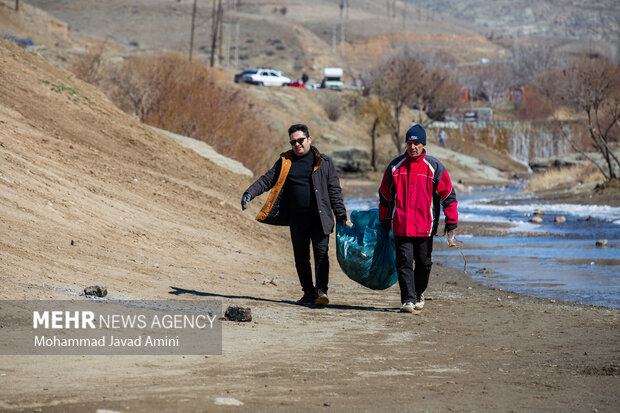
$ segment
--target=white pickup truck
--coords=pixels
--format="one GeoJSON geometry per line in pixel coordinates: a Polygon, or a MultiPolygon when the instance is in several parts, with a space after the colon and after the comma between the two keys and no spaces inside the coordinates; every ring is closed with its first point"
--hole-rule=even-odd
{"type": "Polygon", "coordinates": [[[343,73],[343,69],[339,67],[324,67],[324,77],[321,83],[321,87],[330,89],[341,90],[343,87],[343,83],[342,79],[343,73]]]}

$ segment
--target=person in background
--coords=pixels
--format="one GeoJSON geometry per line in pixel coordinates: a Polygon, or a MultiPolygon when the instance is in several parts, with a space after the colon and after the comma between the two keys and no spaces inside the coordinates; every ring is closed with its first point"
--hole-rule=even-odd
{"type": "Polygon", "coordinates": [[[447,138],[448,138],[446,133],[443,129],[438,133],[439,143],[441,147],[445,147],[446,146],[447,138]]]}
{"type": "Polygon", "coordinates": [[[457,227],[458,217],[456,196],[448,172],[440,161],[426,154],[426,132],[422,126],[414,124],[406,133],[405,140],[407,147],[406,152],[391,161],[385,171],[379,190],[379,218],[386,231],[392,230],[395,241],[397,272],[401,296],[401,312],[411,312],[424,308],[424,292],[427,288],[432,264],[433,237],[437,231],[441,203],[445,216],[445,225],[444,232],[451,236],[457,227]]]}
{"type": "Polygon", "coordinates": [[[265,204],[257,216],[257,221],[269,224],[289,226],[297,273],[304,295],[296,302],[301,305],[314,305],[325,306],[330,302],[328,297],[329,265],[328,253],[329,235],[334,230],[334,215],[339,222],[347,223],[347,215],[342,196],[340,182],[333,163],[327,155],[321,154],[312,142],[307,126],[302,124],[294,124],[287,130],[292,149],[281,154],[274,166],[252,184],[244,193],[240,202],[244,211],[249,201],[267,191],[271,191],[265,204]],[[316,282],[316,286],[313,282],[310,260],[310,242],[313,248],[316,282]]]}

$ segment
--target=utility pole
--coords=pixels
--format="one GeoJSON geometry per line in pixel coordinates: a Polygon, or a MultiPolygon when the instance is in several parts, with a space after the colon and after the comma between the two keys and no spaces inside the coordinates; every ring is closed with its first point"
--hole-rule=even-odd
{"type": "Polygon", "coordinates": [[[19,0],[15,0],[15,11],[18,12],[19,10],[19,0]]]}
{"type": "Polygon", "coordinates": [[[195,19],[197,7],[197,0],[194,0],[193,5],[191,24],[190,44],[189,51],[189,60],[191,63],[193,51],[194,35],[195,23],[195,19]]]}
{"type": "Polygon", "coordinates": [[[224,38],[223,40],[224,16],[224,12],[222,4],[222,0],[219,0],[218,14],[219,26],[219,38],[218,57],[218,61],[221,65],[223,56],[222,53],[222,49],[224,38]]]}
{"type": "Polygon", "coordinates": [[[221,0],[219,0],[217,9],[216,6],[216,0],[213,0],[212,13],[212,28],[211,47],[210,66],[213,67],[215,63],[215,50],[217,45],[218,31],[220,24],[219,20],[220,14],[221,4],[221,0]]]}
{"type": "Polygon", "coordinates": [[[227,27],[226,34],[226,67],[229,67],[230,63],[230,55],[232,27],[232,22],[228,22],[230,23],[225,26],[227,27]]]}
{"type": "Polygon", "coordinates": [[[332,46],[333,54],[335,55],[337,52],[336,42],[337,36],[337,26],[338,25],[334,24],[332,30],[332,46]]]}
{"type": "Polygon", "coordinates": [[[235,44],[235,67],[237,68],[239,65],[239,51],[240,31],[240,23],[238,20],[236,23],[235,44]]]}
{"type": "Polygon", "coordinates": [[[345,53],[345,25],[343,20],[341,23],[341,56],[344,57],[345,53]]]}

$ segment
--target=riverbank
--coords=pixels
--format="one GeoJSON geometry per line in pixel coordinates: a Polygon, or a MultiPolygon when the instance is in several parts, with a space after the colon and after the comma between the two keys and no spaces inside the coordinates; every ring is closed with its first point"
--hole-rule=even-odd
{"type": "Polygon", "coordinates": [[[398,287],[373,292],[348,280],[336,267],[332,272],[330,295],[333,304],[322,310],[293,305],[300,291],[289,267],[276,284],[261,288],[252,282],[214,288],[207,285],[182,291],[178,299],[219,298],[225,305],[251,306],[254,321],[247,323],[224,322],[222,356],[137,357],[87,356],[12,357],[2,356],[0,406],[4,410],[68,411],[72,412],[108,409],[119,411],[227,411],[231,408],[214,404],[217,397],[233,398],[243,403],[236,411],[497,411],[541,410],[614,412],[619,403],[620,359],[616,346],[620,339],[620,313],[616,310],[560,303],[482,287],[460,271],[435,263],[424,310],[411,314],[399,314],[398,287]]]}

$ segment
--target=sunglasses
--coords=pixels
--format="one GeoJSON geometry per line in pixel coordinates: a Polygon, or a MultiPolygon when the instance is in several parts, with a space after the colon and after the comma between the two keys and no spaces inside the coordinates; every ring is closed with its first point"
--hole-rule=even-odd
{"type": "Polygon", "coordinates": [[[307,137],[303,137],[303,138],[294,139],[289,141],[291,146],[295,146],[296,144],[303,145],[305,139],[307,139],[307,137]]]}

